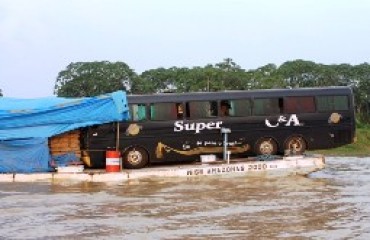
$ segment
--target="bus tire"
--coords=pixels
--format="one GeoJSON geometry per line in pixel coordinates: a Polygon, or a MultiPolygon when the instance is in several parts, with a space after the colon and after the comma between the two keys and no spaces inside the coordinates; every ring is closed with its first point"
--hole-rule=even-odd
{"type": "Polygon", "coordinates": [[[276,154],[278,150],[276,141],[273,138],[269,137],[263,137],[265,138],[260,138],[256,143],[254,148],[254,152],[258,155],[274,155],[276,154]]]}
{"type": "Polygon", "coordinates": [[[124,152],[122,161],[123,163],[123,167],[127,169],[137,169],[145,167],[148,163],[148,155],[145,149],[144,149],[140,147],[131,147],[124,152]]]}
{"type": "Polygon", "coordinates": [[[295,145],[295,152],[296,154],[300,154],[304,153],[307,147],[306,141],[305,141],[303,137],[296,135],[294,135],[287,138],[284,143],[284,150],[288,150],[292,153],[295,145]]]}

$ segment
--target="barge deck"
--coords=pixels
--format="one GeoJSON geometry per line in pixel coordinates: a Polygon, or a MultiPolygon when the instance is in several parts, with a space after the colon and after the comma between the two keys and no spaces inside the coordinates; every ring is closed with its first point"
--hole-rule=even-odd
{"type": "Polygon", "coordinates": [[[130,170],[124,169],[118,172],[107,172],[103,169],[94,170],[92,169],[86,169],[81,172],[58,172],[36,173],[14,173],[0,174],[0,182],[48,182],[55,183],[69,181],[100,182],[125,182],[129,180],[138,179],[166,178],[171,177],[192,177],[221,175],[267,176],[306,175],[313,172],[321,170],[325,167],[325,158],[321,155],[298,155],[296,156],[289,156],[272,159],[250,158],[229,160],[229,162],[223,161],[217,161],[209,163],[200,163],[160,166],[153,166],[141,169],[130,170]]]}

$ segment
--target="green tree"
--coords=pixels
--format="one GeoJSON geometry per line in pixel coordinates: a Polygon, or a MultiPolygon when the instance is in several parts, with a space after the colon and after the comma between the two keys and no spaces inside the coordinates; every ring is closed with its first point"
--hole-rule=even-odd
{"type": "Polygon", "coordinates": [[[55,85],[54,92],[57,96],[64,97],[73,97],[94,96],[119,90],[125,90],[129,92],[131,91],[131,87],[137,75],[128,65],[122,62],[116,62],[114,63],[106,61],[102,61],[100,62],[82,62],[72,63],[67,66],[67,68],[59,73],[55,85]]]}
{"type": "Polygon", "coordinates": [[[153,82],[148,81],[140,76],[136,76],[138,77],[134,77],[132,81],[131,90],[130,92],[136,94],[147,94],[156,92],[152,83],[153,82]]]}
{"type": "Polygon", "coordinates": [[[143,72],[140,77],[142,78],[144,82],[150,86],[153,92],[160,92],[165,91],[171,88],[176,84],[174,84],[175,80],[173,78],[173,69],[167,69],[160,67],[162,68],[148,70],[143,72]]]}
{"type": "Polygon", "coordinates": [[[283,79],[284,78],[279,75],[277,66],[274,64],[268,64],[266,65],[261,67],[255,70],[249,71],[250,79],[248,86],[249,85],[248,89],[263,89],[280,88],[284,88],[286,84],[283,80],[283,79]]]}
{"type": "MultiPolygon", "coordinates": [[[[173,92],[208,91],[217,91],[229,89],[245,89],[247,88],[245,71],[238,65],[230,58],[226,58],[224,61],[215,65],[209,64],[204,67],[197,66],[192,68],[184,68],[172,67],[167,69],[163,68],[153,69],[143,72],[140,77],[142,85],[150,86],[152,92],[160,92],[169,90],[173,92]]],[[[133,92],[137,92],[136,88],[133,92]]]]}
{"type": "Polygon", "coordinates": [[[152,92],[163,92],[167,91],[176,92],[204,91],[206,87],[205,88],[204,73],[203,68],[199,67],[195,67],[191,69],[187,68],[183,68],[173,67],[166,69],[161,67],[157,69],[153,69],[143,72],[140,77],[147,83],[152,87],[152,92]]]}
{"type": "Polygon", "coordinates": [[[190,69],[184,71],[180,69],[181,73],[177,79],[179,88],[178,87],[178,92],[190,92],[188,91],[197,92],[201,92],[214,91],[217,85],[216,80],[217,82],[217,74],[218,70],[213,67],[210,63],[208,66],[202,67],[197,66],[190,69]]]}
{"type": "MultiPolygon", "coordinates": [[[[339,67],[339,69],[334,65],[328,65],[318,64],[320,65],[316,65],[316,72],[313,72],[313,81],[306,87],[315,87],[334,86],[339,86],[343,85],[340,80],[341,72],[339,67]]],[[[342,77],[346,77],[343,74],[342,77]]]]}
{"type": "Polygon", "coordinates": [[[328,85],[319,82],[321,71],[320,67],[315,63],[311,61],[299,60],[295,60],[293,61],[288,61],[284,63],[280,66],[278,70],[278,74],[282,77],[285,82],[286,87],[291,87],[295,88],[300,87],[311,87],[319,85],[328,85]]]}
{"type": "Polygon", "coordinates": [[[193,86],[194,80],[192,74],[192,70],[188,68],[184,67],[182,68],[172,68],[170,69],[171,73],[172,82],[174,85],[175,91],[178,92],[184,92],[197,91],[196,88],[194,90],[194,84],[193,86]]]}
{"type": "Polygon", "coordinates": [[[199,82],[203,85],[202,86],[203,91],[209,92],[210,91],[214,91],[219,88],[221,76],[221,68],[215,68],[213,65],[209,64],[202,68],[198,68],[198,72],[200,73],[201,78],[199,82]]]}
{"type": "Polygon", "coordinates": [[[332,82],[334,85],[345,86],[352,86],[356,85],[356,74],[355,67],[352,66],[348,64],[341,64],[339,65],[332,65],[327,67],[330,67],[335,73],[335,77],[334,75],[335,80],[332,82]]]}
{"type": "Polygon", "coordinates": [[[3,96],[2,89],[0,89],[0,97],[2,97],[3,96]]]}
{"type": "Polygon", "coordinates": [[[216,79],[215,83],[216,87],[213,89],[216,91],[221,90],[225,90],[242,89],[245,87],[243,82],[243,78],[242,77],[244,72],[239,65],[234,62],[231,58],[225,58],[222,62],[215,64],[215,66],[218,71],[216,71],[216,79]]]}
{"type": "Polygon", "coordinates": [[[225,58],[222,62],[215,64],[216,67],[224,71],[225,72],[233,72],[237,71],[241,69],[241,67],[237,64],[230,58],[225,58]]]}
{"type": "Polygon", "coordinates": [[[354,75],[354,83],[355,81],[354,87],[355,99],[358,113],[360,118],[361,118],[369,123],[370,123],[370,66],[368,63],[364,63],[353,67],[354,75]]]}

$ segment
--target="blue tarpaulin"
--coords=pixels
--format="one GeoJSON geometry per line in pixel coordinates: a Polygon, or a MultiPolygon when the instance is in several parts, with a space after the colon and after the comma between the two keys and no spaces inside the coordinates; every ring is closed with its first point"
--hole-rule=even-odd
{"type": "Polygon", "coordinates": [[[19,99],[0,97],[0,172],[26,172],[45,171],[48,167],[50,156],[47,142],[47,138],[76,129],[89,126],[112,122],[127,120],[129,116],[127,101],[125,92],[121,91],[95,97],[77,98],[66,98],[52,97],[36,99],[19,99]]]}
{"type": "Polygon", "coordinates": [[[45,138],[32,138],[30,139],[26,139],[3,141],[0,142],[0,173],[21,173],[42,172],[46,172],[52,170],[49,166],[49,161],[50,157],[48,145],[48,140],[45,138]]]}
{"type": "Polygon", "coordinates": [[[65,132],[82,127],[111,122],[126,120],[128,117],[128,109],[126,96],[124,92],[120,91],[96,97],[84,98],[57,98],[57,97],[26,100],[22,99],[0,98],[0,140],[20,139],[37,137],[46,138],[65,132]]]}

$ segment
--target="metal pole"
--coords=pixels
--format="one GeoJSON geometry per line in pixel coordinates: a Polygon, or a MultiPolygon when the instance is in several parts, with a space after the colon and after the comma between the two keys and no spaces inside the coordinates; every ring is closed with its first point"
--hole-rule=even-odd
{"type": "MultiPolygon", "coordinates": [[[[116,133],[116,151],[119,152],[120,136],[120,124],[121,123],[117,122],[116,133]]],[[[119,156],[119,160],[120,170],[122,173],[122,157],[120,152],[119,156]]]]}
{"type": "Polygon", "coordinates": [[[223,147],[224,145],[223,154],[223,159],[226,160],[227,160],[227,148],[228,138],[228,134],[226,133],[224,133],[224,140],[223,147]]]}
{"type": "Polygon", "coordinates": [[[227,128],[221,128],[221,134],[225,135],[223,137],[223,160],[227,160],[228,159],[227,154],[228,137],[228,134],[231,133],[231,129],[227,128]]]}
{"type": "Polygon", "coordinates": [[[120,133],[120,126],[119,122],[117,122],[116,133],[116,151],[119,151],[119,147],[120,139],[119,141],[120,133]]]}

